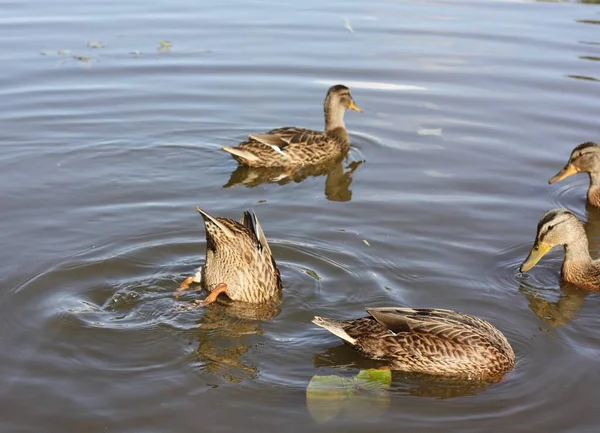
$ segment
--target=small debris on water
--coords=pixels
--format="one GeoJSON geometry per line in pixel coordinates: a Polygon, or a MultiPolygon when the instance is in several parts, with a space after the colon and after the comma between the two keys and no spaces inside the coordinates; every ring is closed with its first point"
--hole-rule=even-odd
{"type": "Polygon", "coordinates": [[[88,41],[87,45],[88,47],[96,49],[101,48],[105,48],[106,45],[102,42],[98,41],[88,41]]]}

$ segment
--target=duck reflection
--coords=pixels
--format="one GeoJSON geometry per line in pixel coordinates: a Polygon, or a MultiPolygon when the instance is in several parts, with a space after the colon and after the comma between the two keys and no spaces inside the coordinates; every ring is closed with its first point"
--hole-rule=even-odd
{"type": "Polygon", "coordinates": [[[223,187],[226,188],[242,185],[249,187],[255,187],[264,183],[276,183],[280,185],[284,185],[290,182],[300,183],[310,177],[326,176],[325,183],[325,195],[328,200],[341,202],[350,201],[352,197],[352,191],[349,189],[352,182],[352,175],[364,161],[353,161],[344,167],[344,159],[339,159],[334,162],[315,166],[292,168],[254,168],[243,166],[239,166],[233,171],[229,180],[223,187]]]}
{"type": "Polygon", "coordinates": [[[262,335],[261,322],[273,320],[280,312],[280,301],[263,304],[251,304],[239,301],[233,302],[219,299],[216,303],[204,308],[202,317],[197,323],[197,327],[190,331],[188,335],[192,341],[198,341],[198,346],[194,353],[194,357],[203,367],[204,372],[218,376],[229,382],[238,383],[245,379],[257,378],[259,372],[258,365],[244,358],[252,345],[252,337],[262,335]]]}
{"type": "Polygon", "coordinates": [[[578,312],[583,306],[585,299],[589,292],[566,283],[561,283],[561,290],[562,292],[557,301],[553,302],[544,299],[534,290],[530,287],[525,286],[521,284],[519,290],[525,297],[528,301],[529,307],[543,322],[553,327],[560,327],[566,325],[577,316],[578,312]]]}
{"type": "MultiPolygon", "coordinates": [[[[590,292],[566,282],[561,281],[561,294],[558,300],[553,302],[543,299],[533,288],[520,284],[519,291],[525,296],[528,301],[530,309],[544,322],[553,327],[558,327],[565,326],[572,320],[577,317],[578,312],[584,305],[585,299],[590,292]]],[[[600,248],[600,209],[588,203],[586,205],[586,212],[587,220],[584,224],[584,228],[589,244],[589,250],[592,258],[598,257],[600,248]]]]}
{"type": "MultiPolygon", "coordinates": [[[[392,371],[393,379],[390,392],[419,397],[440,398],[451,398],[478,395],[496,382],[480,381],[473,381],[414,373],[410,373],[399,371],[392,371]]],[[[361,369],[384,368],[385,362],[370,360],[356,355],[356,351],[343,344],[336,347],[330,348],[323,352],[314,356],[313,363],[315,368],[356,368],[361,369]]]]}

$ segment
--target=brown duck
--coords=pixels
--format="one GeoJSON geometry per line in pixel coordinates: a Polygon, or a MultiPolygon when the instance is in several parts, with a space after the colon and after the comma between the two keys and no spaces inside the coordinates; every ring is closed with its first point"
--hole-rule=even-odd
{"type": "Polygon", "coordinates": [[[595,207],[600,207],[600,144],[589,142],[585,142],[575,147],[570,156],[568,163],[554,176],[549,181],[550,185],[578,173],[588,173],[590,180],[590,185],[588,189],[587,196],[588,202],[595,207]]]}
{"type": "Polygon", "coordinates": [[[209,296],[199,305],[207,305],[215,301],[220,294],[224,292],[231,300],[252,303],[261,303],[270,301],[281,295],[282,285],[280,274],[263,231],[256,216],[253,211],[244,212],[241,222],[221,217],[214,217],[197,207],[197,211],[202,215],[205,224],[207,245],[205,265],[200,267],[195,275],[186,278],[177,291],[176,297],[184,290],[188,289],[192,283],[200,283],[201,287],[209,291],[209,296]]]}
{"type": "Polygon", "coordinates": [[[588,251],[588,241],[583,224],[573,213],[565,209],[554,209],[547,212],[540,220],[538,224],[535,242],[528,256],[520,268],[520,272],[526,272],[533,268],[543,256],[556,246],[563,246],[565,254],[562,266],[562,280],[587,290],[594,291],[600,291],[600,260],[593,261],[588,251]]]}
{"type": "Polygon", "coordinates": [[[349,137],[344,122],[344,114],[347,109],[363,112],[361,108],[355,103],[349,89],[341,84],[330,87],[324,102],[325,124],[325,131],[321,132],[295,127],[284,127],[272,130],[266,133],[250,135],[247,141],[242,142],[236,147],[223,147],[224,150],[232,154],[233,158],[241,165],[252,167],[271,167],[288,168],[319,164],[338,158],[347,153],[350,147],[349,137]]]}
{"type": "Polygon", "coordinates": [[[507,372],[513,368],[515,361],[514,351],[503,334],[491,324],[479,318],[449,310],[439,309],[419,309],[391,307],[366,309],[370,316],[344,321],[315,317],[313,323],[326,329],[369,358],[378,360],[389,361],[391,369],[420,373],[469,379],[498,380],[507,372]]]}

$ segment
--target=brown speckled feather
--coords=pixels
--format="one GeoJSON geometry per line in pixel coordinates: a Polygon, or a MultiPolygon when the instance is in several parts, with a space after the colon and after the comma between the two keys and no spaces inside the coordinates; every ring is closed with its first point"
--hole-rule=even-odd
{"type": "Polygon", "coordinates": [[[220,283],[227,283],[227,295],[233,300],[238,300],[251,303],[262,303],[280,295],[282,286],[280,274],[263,231],[254,212],[245,212],[241,223],[222,217],[213,217],[202,210],[198,209],[205,221],[207,245],[206,263],[202,269],[202,278],[201,283],[204,288],[211,291],[220,283]]]}
{"type": "Polygon", "coordinates": [[[366,309],[372,316],[346,321],[338,321],[316,317],[314,323],[327,329],[370,358],[389,361],[391,368],[406,371],[468,378],[473,379],[498,380],[515,365],[515,356],[512,348],[502,333],[489,323],[476,317],[449,310],[437,309],[418,309],[389,307],[366,309]]]}
{"type": "Polygon", "coordinates": [[[258,134],[250,136],[248,140],[239,144],[238,148],[242,150],[258,156],[260,159],[254,164],[234,154],[233,157],[239,162],[252,166],[269,167],[294,166],[308,164],[312,165],[323,163],[336,158],[348,151],[350,146],[349,140],[321,132],[292,127],[273,129],[265,134],[258,134]]]}

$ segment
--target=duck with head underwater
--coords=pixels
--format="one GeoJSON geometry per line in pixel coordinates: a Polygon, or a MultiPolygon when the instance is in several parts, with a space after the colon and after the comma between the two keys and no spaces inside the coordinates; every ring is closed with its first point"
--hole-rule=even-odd
{"type": "Polygon", "coordinates": [[[590,185],[587,194],[588,203],[596,207],[600,207],[600,144],[591,142],[585,142],[575,147],[571,153],[568,163],[554,176],[549,181],[549,185],[563,180],[572,175],[579,173],[588,173],[590,180],[590,185]]]}
{"type": "Polygon", "coordinates": [[[442,309],[384,307],[365,309],[370,316],[347,320],[336,320],[315,316],[313,323],[326,329],[369,358],[389,362],[389,368],[395,370],[465,379],[497,382],[515,365],[515,355],[511,346],[503,334],[488,322],[477,317],[450,310],[442,309]]]}
{"type": "Polygon", "coordinates": [[[554,209],[547,212],[540,220],[538,224],[535,242],[528,256],[520,268],[520,272],[526,272],[533,268],[543,256],[556,246],[563,246],[565,254],[562,266],[562,280],[587,290],[594,291],[600,291],[600,261],[591,259],[588,248],[588,240],[582,223],[576,215],[565,209],[554,209]]]}
{"type": "Polygon", "coordinates": [[[241,222],[221,217],[214,217],[196,206],[197,211],[202,215],[205,224],[207,245],[205,265],[200,267],[196,274],[185,279],[175,294],[176,299],[182,291],[189,289],[192,283],[198,283],[210,292],[209,296],[198,304],[205,306],[215,301],[222,292],[232,300],[256,304],[272,301],[281,295],[282,285],[280,274],[264,233],[256,215],[253,211],[244,212],[241,222]]]}
{"type": "Polygon", "coordinates": [[[250,135],[247,141],[242,142],[236,147],[222,147],[241,165],[252,167],[267,167],[290,168],[320,164],[338,158],[347,153],[350,147],[349,136],[344,123],[344,116],[346,109],[362,112],[361,108],[355,103],[348,87],[341,85],[334,85],[328,91],[324,102],[325,128],[324,132],[315,131],[296,127],[285,127],[274,129],[266,133],[250,135]]]}

